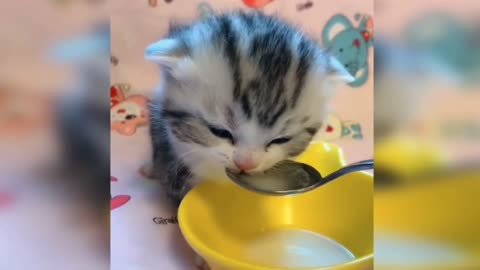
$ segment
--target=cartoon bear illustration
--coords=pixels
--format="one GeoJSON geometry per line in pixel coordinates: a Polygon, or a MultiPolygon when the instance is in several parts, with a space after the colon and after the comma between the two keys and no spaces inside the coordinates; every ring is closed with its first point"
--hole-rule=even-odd
{"type": "Polygon", "coordinates": [[[369,74],[368,57],[369,49],[373,44],[373,19],[369,16],[355,15],[355,20],[359,22],[359,26],[355,27],[347,17],[341,14],[337,14],[330,19],[325,26],[322,32],[322,41],[325,48],[338,58],[338,59],[345,67],[356,79],[348,85],[356,88],[361,86],[367,81],[369,74]],[[343,29],[334,33],[334,30],[339,28],[337,27],[342,27],[343,29]]]}
{"type": "Polygon", "coordinates": [[[111,89],[111,128],[123,135],[132,135],[136,132],[137,126],[148,124],[148,100],[146,97],[139,95],[134,95],[126,97],[121,89],[118,87],[113,86],[111,89]]]}

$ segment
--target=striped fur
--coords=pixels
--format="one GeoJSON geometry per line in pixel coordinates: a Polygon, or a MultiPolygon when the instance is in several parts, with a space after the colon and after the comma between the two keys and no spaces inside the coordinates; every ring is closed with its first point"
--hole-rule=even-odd
{"type": "MultiPolygon", "coordinates": [[[[233,161],[245,157],[254,160],[258,167],[252,171],[262,171],[287,158],[291,158],[303,152],[320,126],[327,111],[327,105],[337,84],[353,79],[334,58],[319,48],[315,42],[300,30],[275,17],[257,13],[232,12],[208,17],[189,25],[173,25],[166,37],[148,47],[145,58],[160,65],[164,80],[152,105],[151,121],[152,125],[151,133],[155,155],[155,162],[188,168],[189,173],[184,175],[183,183],[190,183],[194,180],[225,178],[224,168],[235,168],[233,161]],[[168,158],[158,158],[168,145],[168,158]],[[281,144],[274,143],[277,138],[290,138],[289,142],[281,139],[281,144]]],[[[176,174],[168,181],[178,183],[176,174]]]]}

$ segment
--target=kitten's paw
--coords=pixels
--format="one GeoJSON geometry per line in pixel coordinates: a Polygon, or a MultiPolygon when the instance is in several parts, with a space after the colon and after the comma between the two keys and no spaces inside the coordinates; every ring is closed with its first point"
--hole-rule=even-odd
{"type": "Polygon", "coordinates": [[[195,265],[198,270],[210,270],[210,268],[204,259],[198,255],[196,255],[195,260],[195,265]]]}
{"type": "Polygon", "coordinates": [[[147,163],[145,164],[139,168],[138,173],[139,171],[139,174],[148,179],[153,179],[155,178],[154,167],[153,169],[153,164],[149,163],[147,163]]]}

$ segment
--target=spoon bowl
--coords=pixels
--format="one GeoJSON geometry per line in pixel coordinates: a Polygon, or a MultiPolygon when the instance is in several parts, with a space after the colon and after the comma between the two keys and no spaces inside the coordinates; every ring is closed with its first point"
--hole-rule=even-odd
{"type": "Polygon", "coordinates": [[[271,195],[285,195],[303,193],[317,188],[346,174],[358,171],[373,169],[374,163],[372,159],[357,162],[341,168],[324,177],[313,167],[304,163],[287,160],[280,162],[270,169],[259,173],[249,174],[226,169],[227,176],[237,184],[244,188],[260,193],[271,195]]]}

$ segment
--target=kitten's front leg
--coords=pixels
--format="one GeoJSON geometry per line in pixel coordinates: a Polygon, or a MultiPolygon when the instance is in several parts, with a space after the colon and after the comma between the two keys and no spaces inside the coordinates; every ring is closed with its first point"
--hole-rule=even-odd
{"type": "Polygon", "coordinates": [[[168,139],[166,127],[166,123],[159,113],[153,113],[159,109],[155,106],[150,108],[152,112],[150,115],[150,136],[152,148],[152,159],[146,163],[139,169],[139,173],[146,178],[151,179],[165,179],[166,174],[169,167],[170,167],[171,163],[175,161],[176,157],[172,148],[171,142],[168,139]]]}
{"type": "Polygon", "coordinates": [[[144,177],[148,179],[153,180],[155,179],[160,180],[165,179],[166,175],[165,170],[166,172],[165,166],[163,166],[153,165],[156,163],[153,161],[149,161],[145,163],[138,169],[138,173],[144,177]]]}
{"type": "Polygon", "coordinates": [[[168,199],[174,203],[174,205],[178,207],[185,196],[189,190],[190,190],[193,176],[189,167],[179,160],[174,161],[168,166],[166,182],[165,183],[167,195],[168,199]]]}
{"type": "Polygon", "coordinates": [[[159,177],[156,177],[153,162],[150,161],[142,165],[138,170],[139,174],[148,179],[154,179],[159,177]]]}

